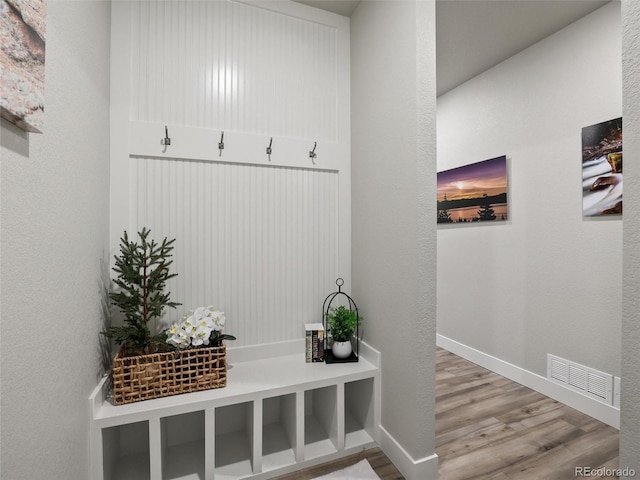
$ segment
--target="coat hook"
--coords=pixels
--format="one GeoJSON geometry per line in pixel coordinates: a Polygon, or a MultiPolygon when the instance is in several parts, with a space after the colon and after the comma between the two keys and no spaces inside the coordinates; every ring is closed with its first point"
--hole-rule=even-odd
{"type": "Polygon", "coordinates": [[[220,142],[218,143],[219,155],[220,156],[222,155],[222,151],[224,148],[224,131],[222,131],[221,134],[220,142]]]}
{"type": "Polygon", "coordinates": [[[168,135],[168,129],[166,125],[165,126],[165,138],[163,139],[161,139],[161,145],[167,146],[171,145],[171,140],[168,135]]]}
{"type": "Polygon", "coordinates": [[[271,136],[269,145],[266,149],[266,154],[268,155],[269,159],[269,161],[271,161],[270,157],[272,153],[272,145],[273,139],[271,136]]]}
{"type": "Polygon", "coordinates": [[[309,156],[312,160],[315,165],[315,161],[314,161],[316,157],[317,156],[315,152],[317,144],[317,142],[314,142],[314,146],[312,150],[310,151],[309,152],[309,156]]]}

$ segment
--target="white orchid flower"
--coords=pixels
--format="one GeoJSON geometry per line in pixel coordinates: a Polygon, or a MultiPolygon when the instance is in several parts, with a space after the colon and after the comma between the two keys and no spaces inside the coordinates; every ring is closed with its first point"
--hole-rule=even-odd
{"type": "Polygon", "coordinates": [[[215,331],[219,332],[223,330],[226,319],[224,313],[216,309],[211,305],[206,307],[199,307],[185,315],[180,323],[176,323],[170,326],[166,331],[168,343],[179,348],[185,348],[191,346],[209,345],[212,332],[215,331]]]}

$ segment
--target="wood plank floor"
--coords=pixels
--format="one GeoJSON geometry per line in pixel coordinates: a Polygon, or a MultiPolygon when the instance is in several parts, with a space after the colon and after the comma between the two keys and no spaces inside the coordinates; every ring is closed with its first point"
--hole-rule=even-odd
{"type": "MultiPolygon", "coordinates": [[[[439,480],[465,480],[476,479],[499,480],[563,480],[576,478],[575,467],[606,468],[618,468],[618,454],[619,436],[617,430],[552,399],[467,361],[443,349],[437,349],[436,393],[436,452],[439,457],[439,480]]],[[[615,478],[611,477],[588,477],[593,478],[615,478]]]]}
{"type": "MultiPolygon", "coordinates": [[[[575,468],[581,467],[618,469],[618,452],[619,436],[617,430],[556,401],[476,365],[438,347],[436,379],[436,452],[439,458],[439,480],[568,480],[577,478],[575,468]]],[[[378,447],[341,459],[279,477],[273,480],[309,480],[356,463],[366,457],[382,480],[404,480],[404,478],[378,447]]],[[[591,476],[583,478],[613,479],[618,477],[591,476]]]]}

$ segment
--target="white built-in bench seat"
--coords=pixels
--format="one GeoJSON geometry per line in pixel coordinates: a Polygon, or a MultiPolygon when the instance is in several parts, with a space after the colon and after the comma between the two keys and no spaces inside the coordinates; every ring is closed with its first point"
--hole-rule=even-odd
{"type": "Polygon", "coordinates": [[[227,387],[115,406],[106,399],[107,378],[102,380],[90,397],[91,417],[91,478],[98,480],[163,480],[178,479],[209,480],[264,479],[347,454],[376,444],[379,412],[379,353],[361,343],[359,362],[339,364],[304,363],[304,340],[254,347],[228,348],[227,387]]]}

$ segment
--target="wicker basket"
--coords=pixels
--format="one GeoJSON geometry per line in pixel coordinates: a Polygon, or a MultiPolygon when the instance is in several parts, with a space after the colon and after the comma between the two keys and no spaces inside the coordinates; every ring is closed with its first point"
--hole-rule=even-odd
{"type": "Polygon", "coordinates": [[[227,374],[226,363],[226,348],[224,344],[218,347],[209,347],[188,349],[162,353],[123,357],[119,351],[115,358],[112,373],[113,387],[113,404],[120,405],[155,398],[209,389],[225,387],[227,374]]]}

